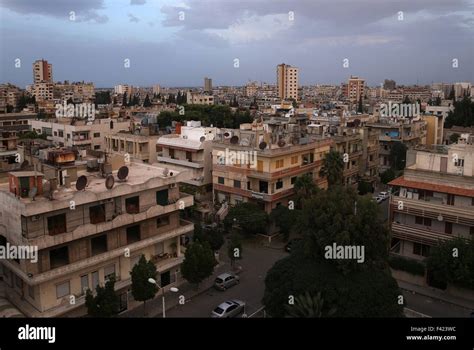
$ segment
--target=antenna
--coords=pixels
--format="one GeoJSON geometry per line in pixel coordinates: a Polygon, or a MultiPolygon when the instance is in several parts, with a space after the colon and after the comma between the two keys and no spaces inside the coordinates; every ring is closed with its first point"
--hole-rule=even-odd
{"type": "Polygon", "coordinates": [[[129,168],[127,166],[123,166],[118,169],[117,177],[122,181],[126,181],[126,179],[129,173],[129,168]]]}
{"type": "Polygon", "coordinates": [[[113,188],[115,180],[113,176],[114,175],[108,175],[106,179],[105,184],[106,188],[109,190],[113,188]]]}
{"type": "Polygon", "coordinates": [[[79,177],[76,182],[76,189],[79,191],[84,190],[87,185],[87,177],[84,175],[83,175],[79,177]]]}

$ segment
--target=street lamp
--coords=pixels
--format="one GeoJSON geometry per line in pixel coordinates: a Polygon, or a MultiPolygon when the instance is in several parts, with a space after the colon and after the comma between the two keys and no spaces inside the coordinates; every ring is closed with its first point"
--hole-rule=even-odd
{"type": "MultiPolygon", "coordinates": [[[[149,278],[148,281],[149,283],[154,284],[160,289],[162,290],[162,305],[163,313],[162,311],[163,318],[166,318],[165,299],[164,288],[159,285],[155,279],[151,278],[149,278]]],[[[175,287],[171,287],[170,290],[172,292],[176,293],[180,290],[179,289],[175,287]]]]}

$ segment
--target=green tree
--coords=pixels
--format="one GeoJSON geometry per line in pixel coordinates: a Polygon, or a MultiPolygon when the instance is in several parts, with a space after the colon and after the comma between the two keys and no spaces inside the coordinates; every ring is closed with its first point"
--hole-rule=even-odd
{"type": "Polygon", "coordinates": [[[231,266],[234,266],[236,260],[240,260],[243,258],[242,253],[242,242],[241,238],[239,234],[235,232],[233,232],[230,237],[227,248],[228,256],[231,261],[231,266]]]}
{"type": "Polygon", "coordinates": [[[405,95],[405,96],[402,103],[405,104],[411,104],[411,101],[409,97],[407,96],[409,95],[405,95]]]}
{"type": "Polygon", "coordinates": [[[323,177],[326,177],[328,182],[329,187],[336,185],[342,184],[343,180],[343,176],[344,164],[341,154],[334,150],[330,150],[330,152],[326,153],[323,160],[323,164],[319,174],[323,177]]]}
{"type": "Polygon", "coordinates": [[[318,187],[313,180],[312,176],[310,173],[306,173],[301,176],[297,177],[294,184],[294,189],[297,195],[299,195],[302,197],[306,198],[314,194],[318,191],[318,187]]]}
{"type": "Polygon", "coordinates": [[[358,182],[358,191],[359,195],[365,195],[365,194],[373,192],[373,187],[371,183],[362,180],[358,182]]]}
{"type": "Polygon", "coordinates": [[[202,243],[207,242],[213,251],[218,251],[223,246],[224,242],[223,232],[217,228],[203,228],[199,225],[195,225],[194,237],[194,241],[202,243]]]}
{"type": "Polygon", "coordinates": [[[96,293],[95,297],[89,288],[86,292],[86,302],[87,312],[89,316],[96,317],[113,317],[118,313],[119,309],[119,298],[115,292],[115,278],[113,277],[106,282],[104,287],[98,285],[96,288],[96,293]]]}
{"type": "Polygon", "coordinates": [[[291,229],[295,222],[296,218],[295,211],[290,209],[286,206],[280,205],[273,209],[270,215],[270,220],[276,224],[280,228],[280,232],[283,236],[284,240],[287,241],[289,237],[291,229]]]}
{"type": "Polygon", "coordinates": [[[331,315],[335,313],[336,309],[327,310],[325,313],[324,308],[324,301],[322,297],[321,292],[319,292],[314,296],[310,295],[307,291],[302,295],[300,295],[294,298],[294,303],[292,304],[285,305],[286,313],[285,317],[300,318],[317,318],[326,317],[331,315]]]}
{"type": "Polygon", "coordinates": [[[122,100],[122,106],[128,106],[128,101],[127,94],[126,91],[123,95],[122,100]]]}
{"type": "Polygon", "coordinates": [[[387,184],[396,178],[397,175],[395,171],[391,168],[390,168],[380,174],[381,181],[382,183],[387,184]]]}
{"type": "Polygon", "coordinates": [[[154,284],[149,282],[149,278],[156,279],[157,270],[155,265],[151,261],[147,261],[144,255],[142,255],[139,260],[137,264],[132,268],[131,275],[131,279],[132,283],[131,287],[132,293],[133,298],[138,301],[143,301],[144,309],[144,314],[146,314],[146,301],[153,298],[156,294],[158,290],[158,286],[154,284]]]}
{"type": "Polygon", "coordinates": [[[147,94],[144,101],[143,106],[144,107],[148,107],[152,106],[150,99],[148,94],[147,94]]]}
{"type": "Polygon", "coordinates": [[[243,202],[231,207],[225,219],[224,220],[224,224],[227,229],[231,227],[235,224],[238,225],[243,233],[250,234],[265,233],[267,228],[268,216],[266,212],[260,208],[257,204],[248,202],[243,202]]]}
{"type": "Polygon", "coordinates": [[[436,98],[434,105],[437,106],[441,106],[441,102],[442,102],[440,97],[439,96],[437,97],[436,98]]]}
{"type": "Polygon", "coordinates": [[[452,143],[457,143],[458,139],[459,141],[460,135],[461,134],[456,133],[452,133],[454,134],[451,134],[449,138],[451,144],[452,143]]]}
{"type": "Polygon", "coordinates": [[[214,254],[210,246],[207,242],[202,243],[198,242],[192,242],[186,250],[184,260],[181,269],[182,276],[189,282],[193,284],[198,288],[198,285],[206,278],[212,275],[214,267],[216,264],[214,254]]]}
{"type": "Polygon", "coordinates": [[[362,113],[363,113],[363,108],[362,95],[361,95],[358,102],[358,108],[357,112],[362,113]]]}
{"type": "Polygon", "coordinates": [[[446,128],[450,128],[453,126],[457,126],[470,127],[474,126],[474,102],[471,101],[470,98],[465,96],[462,100],[454,103],[454,111],[449,112],[444,125],[446,128]]]}
{"type": "Polygon", "coordinates": [[[407,148],[405,144],[401,142],[394,142],[390,150],[389,161],[390,159],[391,167],[397,170],[402,170],[405,168],[406,158],[406,154],[407,148]]]}
{"type": "Polygon", "coordinates": [[[449,99],[453,100],[455,103],[455,95],[454,84],[452,87],[449,95],[448,98],[449,99]]]}

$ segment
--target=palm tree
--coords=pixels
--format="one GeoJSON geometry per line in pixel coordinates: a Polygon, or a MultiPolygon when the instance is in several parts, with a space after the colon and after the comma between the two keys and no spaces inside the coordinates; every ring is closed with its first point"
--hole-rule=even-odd
{"type": "Polygon", "coordinates": [[[311,296],[309,292],[305,292],[305,294],[297,296],[293,305],[285,305],[286,317],[295,318],[318,318],[331,315],[335,313],[336,309],[334,308],[328,311],[326,315],[323,314],[324,301],[322,297],[321,292],[318,292],[316,296],[311,296]]]}
{"type": "Polygon", "coordinates": [[[343,176],[344,164],[341,154],[334,150],[332,150],[326,154],[323,161],[323,165],[321,169],[319,174],[323,177],[327,177],[329,187],[336,185],[342,184],[343,180],[343,176]]]}
{"type": "Polygon", "coordinates": [[[303,197],[308,197],[315,193],[317,193],[316,192],[318,188],[316,184],[313,181],[311,174],[305,174],[297,178],[294,184],[294,188],[297,195],[303,197]]]}

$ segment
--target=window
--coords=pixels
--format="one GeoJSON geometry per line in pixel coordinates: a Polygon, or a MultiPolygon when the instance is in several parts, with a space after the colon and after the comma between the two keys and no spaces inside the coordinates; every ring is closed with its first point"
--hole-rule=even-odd
{"type": "Polygon", "coordinates": [[[57,215],[48,217],[47,221],[48,223],[48,231],[50,235],[54,235],[59,234],[66,232],[66,215],[64,214],[61,214],[57,215]]]}
{"type": "Polygon", "coordinates": [[[218,184],[224,184],[224,178],[222,177],[218,177],[218,184]]]}
{"type": "Polygon", "coordinates": [[[240,190],[241,186],[241,181],[237,180],[234,180],[233,183],[235,188],[239,188],[240,190]]]}
{"type": "Polygon", "coordinates": [[[473,236],[474,236],[474,227],[470,227],[470,235],[473,236]]]}
{"type": "Polygon", "coordinates": [[[314,155],[313,153],[310,153],[302,155],[302,161],[303,165],[309,164],[314,162],[314,155]]]}
{"type": "Polygon", "coordinates": [[[415,223],[419,225],[422,225],[423,223],[423,218],[419,216],[416,216],[415,219],[415,223]]]}
{"type": "Polygon", "coordinates": [[[297,177],[295,176],[296,177],[292,177],[291,180],[291,184],[294,185],[296,181],[297,177]]]}
{"type": "Polygon", "coordinates": [[[99,150],[100,149],[100,145],[95,145],[94,148],[94,150],[99,150]]]}
{"type": "Polygon", "coordinates": [[[297,164],[298,162],[298,156],[292,156],[291,159],[291,164],[297,164]]]}
{"type": "Polygon", "coordinates": [[[68,248],[69,247],[65,246],[60,248],[50,250],[49,252],[50,262],[50,268],[52,269],[60,267],[69,264],[68,248]]]}
{"type": "Polygon", "coordinates": [[[135,225],[135,226],[128,227],[126,230],[127,236],[127,244],[131,244],[140,241],[140,227],[139,225],[135,225]]]}
{"type": "Polygon", "coordinates": [[[135,196],[133,197],[127,198],[125,201],[126,208],[126,212],[130,214],[135,214],[139,213],[139,196],[135,196]]]}
{"type": "Polygon", "coordinates": [[[104,280],[107,281],[111,278],[114,277],[115,277],[115,264],[111,264],[113,265],[106,266],[104,269],[104,280]]]}
{"type": "Polygon", "coordinates": [[[455,197],[454,195],[450,194],[448,194],[447,199],[447,205],[454,205],[455,197]]]}
{"type": "Polygon", "coordinates": [[[91,224],[97,224],[103,222],[105,222],[105,205],[101,205],[93,206],[89,207],[89,211],[90,221],[91,224]]]}
{"type": "Polygon", "coordinates": [[[168,189],[164,189],[156,192],[156,202],[158,205],[165,206],[169,204],[168,197],[168,189]]]}
{"type": "Polygon", "coordinates": [[[259,181],[259,192],[262,193],[268,193],[268,182],[264,181],[259,181]]]}
{"type": "Polygon", "coordinates": [[[57,299],[59,299],[64,297],[70,294],[70,285],[69,281],[68,281],[60,284],[56,285],[56,295],[57,299]]]}
{"type": "Polygon", "coordinates": [[[55,131],[53,132],[54,136],[57,136],[57,131],[55,131]]]}
{"type": "Polygon", "coordinates": [[[96,288],[99,284],[99,275],[98,271],[94,271],[96,272],[92,272],[92,287],[95,291],[96,288]]]}
{"type": "Polygon", "coordinates": [[[247,182],[247,190],[251,190],[251,182],[249,182],[251,181],[247,182]]]}
{"type": "Polygon", "coordinates": [[[284,165],[284,159],[279,159],[281,160],[277,160],[276,163],[276,168],[282,168],[284,165]]]}
{"type": "Polygon", "coordinates": [[[64,137],[64,133],[63,130],[58,130],[58,136],[60,137],[64,137]]]}
{"type": "Polygon", "coordinates": [[[95,237],[91,239],[91,254],[92,256],[107,252],[107,235],[105,234],[98,237],[95,237]]]}
{"type": "Polygon", "coordinates": [[[89,288],[89,280],[88,275],[84,275],[82,276],[81,277],[81,293],[83,294],[87,293],[86,292],[89,288]]]}
{"type": "Polygon", "coordinates": [[[445,233],[448,234],[452,234],[452,223],[450,222],[445,222],[445,233]]]}
{"type": "Polygon", "coordinates": [[[430,218],[424,218],[423,222],[424,226],[426,226],[431,227],[432,221],[430,218]]]}
{"type": "Polygon", "coordinates": [[[454,165],[458,167],[464,167],[464,159],[458,159],[460,158],[456,159],[455,160],[454,165]]]}
{"type": "Polygon", "coordinates": [[[429,254],[430,247],[427,245],[422,244],[418,243],[413,243],[413,254],[422,256],[427,257],[429,254]]]}
{"type": "Polygon", "coordinates": [[[276,183],[276,189],[281,189],[283,186],[283,182],[280,178],[276,183]]]}
{"type": "Polygon", "coordinates": [[[100,133],[94,133],[93,136],[95,138],[99,138],[100,137],[100,133]]]}
{"type": "Polygon", "coordinates": [[[170,223],[169,216],[161,216],[163,217],[158,217],[157,220],[157,227],[160,227],[168,225],[170,223]]]}

